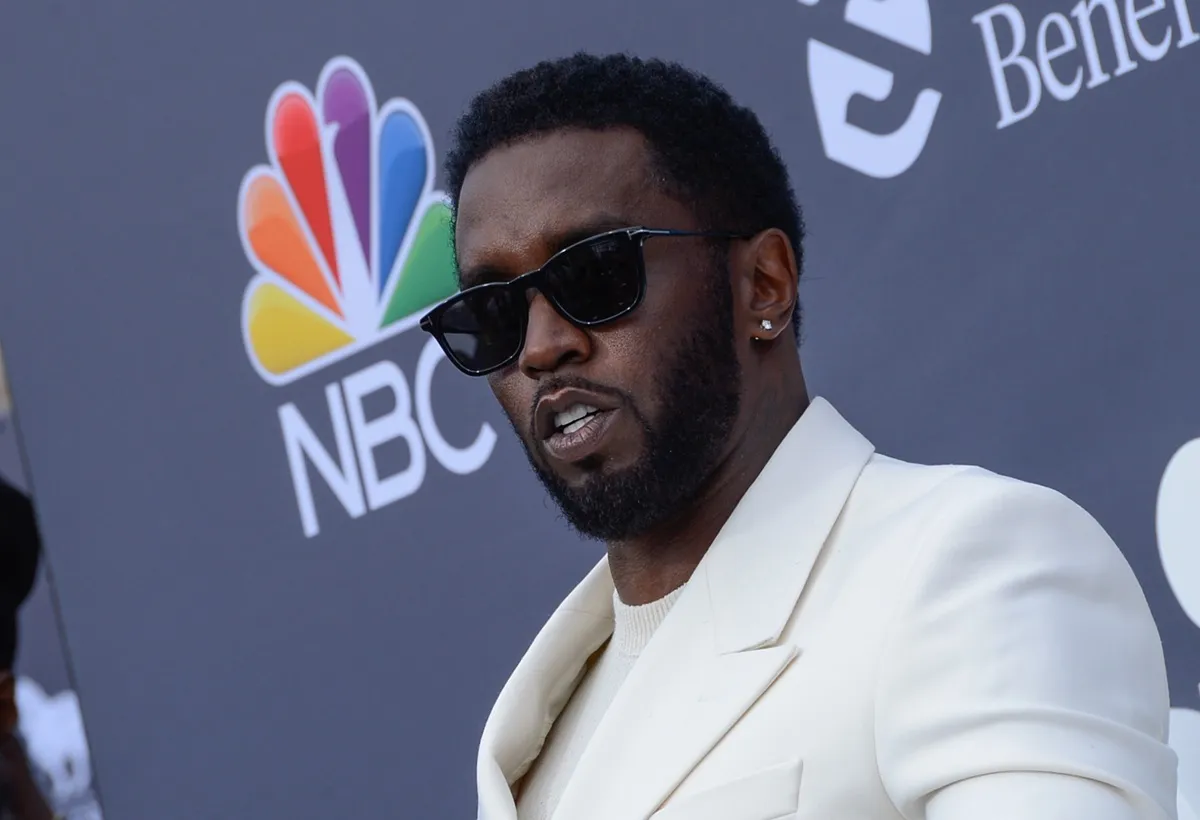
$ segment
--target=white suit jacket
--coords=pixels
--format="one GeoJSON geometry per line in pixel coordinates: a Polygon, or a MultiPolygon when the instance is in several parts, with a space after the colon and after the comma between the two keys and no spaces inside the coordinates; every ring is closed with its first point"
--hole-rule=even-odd
{"type": "MultiPolygon", "coordinates": [[[[615,697],[563,792],[555,820],[1175,820],[1176,758],[1166,742],[1169,702],[1162,645],[1142,591],[1122,554],[1092,517],[1058,493],[971,467],[912,465],[882,456],[826,402],[817,398],[794,427],[731,516],[615,697]]],[[[477,770],[480,820],[515,820],[514,787],[528,769],[591,656],[611,634],[613,583],[604,560],[560,604],[502,690],[483,732],[477,770]]]]}

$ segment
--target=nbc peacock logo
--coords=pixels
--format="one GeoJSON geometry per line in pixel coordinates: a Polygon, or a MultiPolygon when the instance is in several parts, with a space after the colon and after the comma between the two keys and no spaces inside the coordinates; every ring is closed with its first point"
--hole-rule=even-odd
{"type": "Polygon", "coordinates": [[[455,292],[449,209],[443,194],[433,190],[434,156],[429,131],[418,109],[405,99],[393,99],[377,110],[372,87],[360,65],[341,57],[330,62],[320,76],[315,95],[296,82],[283,83],[271,97],[266,116],[266,145],[271,164],[256,166],[245,175],[239,196],[238,222],[245,253],[257,272],[248,285],[243,303],[243,332],[249,357],[260,375],[271,384],[284,385],[416,324],[418,312],[455,292]]]}
{"type": "MultiPolygon", "coordinates": [[[[326,63],[312,92],[298,82],[283,82],[269,98],[265,125],[267,164],[253,167],[244,177],[238,195],[238,228],[245,255],[253,270],[242,301],[242,333],[250,363],[265,382],[281,388],[416,326],[423,309],[456,292],[450,213],[445,195],[434,189],[435,154],[429,130],[418,108],[407,99],[391,99],[379,106],[365,70],[353,59],[339,56],[326,63]]],[[[481,468],[492,452],[497,435],[485,421],[473,443],[461,448],[445,440],[437,424],[431,392],[434,369],[445,356],[430,338],[418,358],[412,390],[400,364],[383,358],[325,387],[328,421],[313,427],[293,401],[277,409],[304,531],[310,538],[319,532],[310,466],[353,519],[414,494],[424,482],[427,450],[451,473],[463,475],[481,468]],[[383,477],[374,457],[377,447],[401,439],[410,453],[406,468],[383,477]],[[369,419],[362,405],[367,396],[390,391],[392,411],[369,419]],[[328,431],[336,446],[327,450],[316,430],[328,431]]]]}

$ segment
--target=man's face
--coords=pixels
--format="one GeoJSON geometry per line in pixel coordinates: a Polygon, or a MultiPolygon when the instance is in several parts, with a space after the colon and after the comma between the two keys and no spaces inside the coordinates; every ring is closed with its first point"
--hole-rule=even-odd
{"type": "MultiPolygon", "coordinates": [[[[733,343],[732,295],[724,255],[702,238],[648,238],[643,249],[648,286],[642,304],[628,316],[599,327],[579,329],[562,317],[541,294],[531,290],[525,345],[517,362],[489,376],[490,385],[526,448],[530,463],[569,521],[583,534],[611,541],[633,538],[679,514],[703,489],[725,455],[739,407],[740,371],[733,343]]],[[[616,129],[604,131],[565,130],[489,152],[467,175],[458,205],[456,247],[464,288],[488,280],[510,279],[543,265],[550,256],[573,242],[608,230],[633,226],[693,230],[701,228],[691,210],[656,187],[645,142],[634,130],[616,129]]]]}

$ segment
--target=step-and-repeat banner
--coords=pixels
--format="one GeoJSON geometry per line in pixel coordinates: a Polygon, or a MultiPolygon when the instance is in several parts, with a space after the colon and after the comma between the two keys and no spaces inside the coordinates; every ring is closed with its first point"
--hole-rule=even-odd
{"type": "Polygon", "coordinates": [[[887,453],[914,461],[974,463],[1063,490],[1095,514],[1125,550],[1150,599],[1167,648],[1186,817],[1200,807],[1200,260],[1200,0],[759,0],[609,0],[605,2],[214,2],[14,5],[5,26],[0,325],[31,489],[37,502],[105,814],[125,819],[238,817],[473,817],[475,743],[493,697],[539,625],[600,552],[569,533],[543,496],[485,384],[458,377],[414,321],[451,286],[439,168],[455,117],[474,93],[514,69],[582,49],[674,58],[711,75],[761,115],[788,162],[810,226],[804,359],[810,383],[887,453]],[[349,309],[371,322],[339,322],[349,309]]]}

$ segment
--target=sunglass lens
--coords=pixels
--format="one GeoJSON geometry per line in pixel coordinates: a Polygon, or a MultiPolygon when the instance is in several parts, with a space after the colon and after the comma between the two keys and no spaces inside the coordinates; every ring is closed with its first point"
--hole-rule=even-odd
{"type": "Polygon", "coordinates": [[[562,311],[578,322],[589,324],[599,323],[613,318],[632,308],[640,298],[641,282],[639,249],[637,241],[625,234],[615,234],[598,238],[575,247],[557,257],[547,269],[543,288],[562,311]]]}
{"type": "Polygon", "coordinates": [[[519,350],[522,341],[523,325],[523,312],[528,308],[524,301],[510,289],[498,286],[465,293],[463,297],[447,306],[440,319],[440,331],[447,347],[460,365],[470,371],[483,372],[501,365],[519,350]]]}

